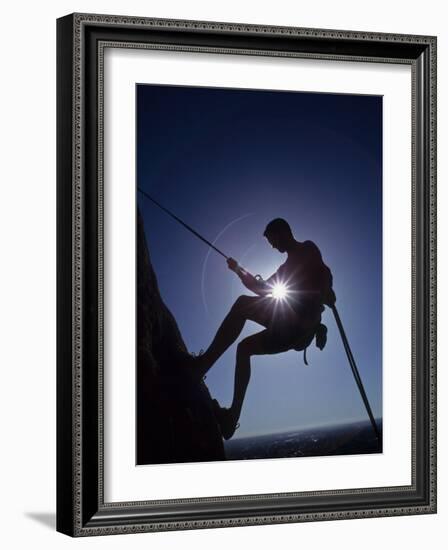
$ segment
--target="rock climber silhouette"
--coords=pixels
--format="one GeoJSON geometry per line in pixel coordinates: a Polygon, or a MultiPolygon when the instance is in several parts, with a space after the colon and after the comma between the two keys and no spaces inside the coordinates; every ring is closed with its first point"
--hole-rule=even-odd
{"type": "Polygon", "coordinates": [[[382,437],[373,413],[345,332],[336,304],[336,297],[332,287],[333,281],[331,271],[323,262],[319,249],[312,241],[299,242],[295,239],[289,225],[284,219],[276,218],[267,225],[264,234],[270,244],[279,251],[288,255],[285,263],[266,281],[250,274],[198,232],[151,196],[143,188],[137,187],[140,193],[196,237],[226,259],[229,268],[237,274],[248,289],[254,292],[256,296],[241,296],[235,303],[221,325],[212,343],[205,354],[197,356],[188,355],[193,367],[192,374],[203,377],[221,355],[239,336],[246,320],[252,320],[265,327],[264,331],[245,339],[238,346],[233,403],[229,409],[223,408],[213,399],[214,411],[220,425],[222,437],[230,439],[238,426],[238,421],[250,376],[250,356],[280,353],[289,349],[304,350],[304,361],[306,365],[306,349],[315,336],[317,348],[323,349],[326,343],[327,328],[319,322],[325,305],[332,309],[350,367],[377,439],[382,437]]]}
{"type": "Polygon", "coordinates": [[[245,287],[256,296],[242,295],[237,299],[224,319],[208,349],[203,353],[192,358],[192,368],[195,375],[203,377],[222,355],[238,338],[247,320],[255,321],[265,329],[238,342],[236,357],[236,363],[233,400],[230,408],[221,407],[217,401],[213,399],[214,411],[224,438],[229,440],[236,430],[251,373],[251,356],[277,354],[293,349],[305,350],[315,336],[317,346],[322,350],[326,339],[326,327],[321,324],[321,314],[324,309],[324,304],[331,306],[335,304],[335,295],[332,289],[332,276],[328,267],[324,264],[318,247],[311,241],[300,242],[296,240],[287,221],[281,218],[276,218],[267,225],[264,234],[271,246],[280,252],[287,254],[287,259],[272,276],[264,280],[247,272],[232,258],[227,258],[227,263],[230,270],[236,273],[245,287]]]}

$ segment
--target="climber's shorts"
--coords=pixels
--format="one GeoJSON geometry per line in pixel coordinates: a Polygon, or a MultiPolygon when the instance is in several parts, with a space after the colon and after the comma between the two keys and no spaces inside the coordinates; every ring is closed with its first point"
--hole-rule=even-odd
{"type": "Polygon", "coordinates": [[[240,296],[232,308],[233,313],[239,314],[248,319],[267,328],[260,334],[263,341],[263,347],[266,354],[277,353],[298,347],[311,341],[314,334],[314,329],[319,323],[321,319],[321,309],[316,307],[304,307],[298,311],[292,310],[288,303],[274,300],[270,297],[246,296],[240,296]]]}

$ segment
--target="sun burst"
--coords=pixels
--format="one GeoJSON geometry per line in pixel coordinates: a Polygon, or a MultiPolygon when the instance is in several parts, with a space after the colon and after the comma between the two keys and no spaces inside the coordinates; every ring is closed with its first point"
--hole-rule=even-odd
{"type": "Polygon", "coordinates": [[[285,300],[288,294],[288,290],[285,284],[278,282],[280,283],[275,283],[272,288],[272,297],[277,300],[285,300]]]}

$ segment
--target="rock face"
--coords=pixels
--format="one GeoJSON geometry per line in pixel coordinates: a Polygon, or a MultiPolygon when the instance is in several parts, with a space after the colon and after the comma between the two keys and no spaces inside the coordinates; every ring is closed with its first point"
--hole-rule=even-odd
{"type": "Polygon", "coordinates": [[[192,378],[185,366],[185,360],[188,353],[175,319],[161,298],[155,273],[151,264],[142,218],[138,211],[137,232],[137,429],[137,464],[172,463],[220,460],[225,460],[223,441],[213,413],[211,397],[205,384],[192,378]]]}

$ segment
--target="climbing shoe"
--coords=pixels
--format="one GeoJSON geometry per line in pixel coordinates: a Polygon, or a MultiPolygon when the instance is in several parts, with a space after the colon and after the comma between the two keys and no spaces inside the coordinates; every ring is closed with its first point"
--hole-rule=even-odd
{"type": "Polygon", "coordinates": [[[239,428],[240,424],[236,421],[232,414],[231,409],[227,408],[221,407],[217,401],[218,400],[213,399],[212,403],[215,416],[219,425],[221,431],[222,437],[226,440],[230,439],[234,435],[235,431],[239,428]]]}
{"type": "Polygon", "coordinates": [[[203,356],[203,352],[202,348],[198,354],[192,352],[186,356],[185,364],[185,368],[187,368],[193,377],[198,380],[206,380],[206,370],[202,363],[203,356]]]}

